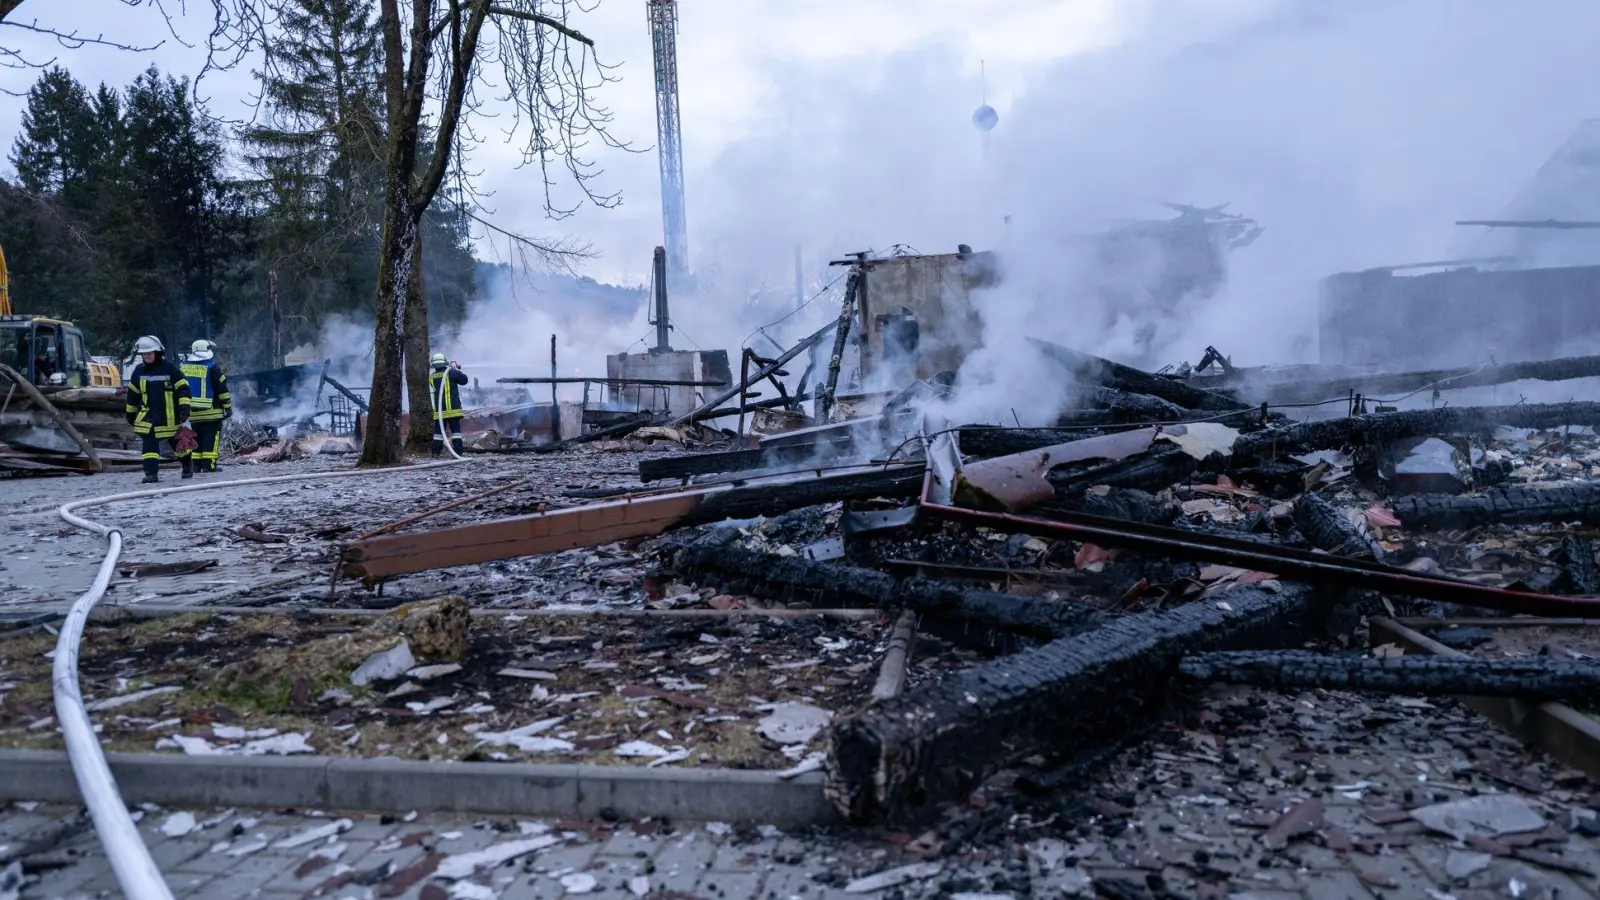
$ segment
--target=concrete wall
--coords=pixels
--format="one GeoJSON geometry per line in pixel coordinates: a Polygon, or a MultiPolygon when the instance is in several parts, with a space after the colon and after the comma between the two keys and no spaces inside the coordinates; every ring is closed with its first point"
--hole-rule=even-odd
{"type": "MultiPolygon", "coordinates": [[[[676,351],[614,354],[607,357],[607,378],[618,380],[630,379],[729,382],[727,351],[676,351]]],[[[727,388],[681,386],[668,388],[631,386],[612,394],[610,400],[623,402],[636,409],[666,412],[672,415],[683,415],[727,388]]]]}

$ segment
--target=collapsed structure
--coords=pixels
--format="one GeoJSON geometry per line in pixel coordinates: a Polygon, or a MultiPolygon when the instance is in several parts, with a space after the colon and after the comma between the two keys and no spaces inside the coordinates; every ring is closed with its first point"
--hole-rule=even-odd
{"type": "MultiPolygon", "coordinates": [[[[944,256],[851,261],[839,318],[772,359],[747,353],[739,380],[675,421],[680,428],[762,403],[792,414],[729,450],[646,459],[639,479],[671,486],[511,518],[361,537],[343,547],[340,574],[373,585],[408,574],[651,537],[659,571],[681,580],[783,602],[912,613],[924,633],[984,651],[990,661],[878,700],[831,725],[823,764],[829,798],[853,822],[896,818],[965,792],[1001,767],[1032,757],[1046,772],[1077,771],[1156,723],[1177,684],[1213,681],[1423,693],[1455,691],[1567,699],[1596,697],[1600,674],[1591,666],[1546,659],[1492,666],[1304,652],[1308,639],[1349,640],[1364,618],[1394,605],[1422,610],[1457,605],[1525,615],[1589,615],[1600,602],[1593,545],[1564,526],[1594,522],[1598,491],[1589,480],[1600,402],[1372,411],[1345,381],[1317,374],[1256,383],[1213,349],[1201,368],[1159,375],[1041,340],[1018,345],[1078,399],[1046,428],[999,427],[938,420],[944,398],[962,391],[954,370],[979,345],[979,332],[966,326],[972,289],[993,282],[992,257],[964,250],[944,256]],[[1484,571],[1460,548],[1469,529],[1496,531],[1531,528],[1514,577],[1484,571]],[[1253,389],[1264,383],[1270,391],[1347,402],[1346,416],[1294,423],[1253,389]],[[750,396],[812,350],[798,389],[771,403],[750,396]],[[1513,463],[1531,453],[1557,456],[1551,464],[1513,463]],[[738,522],[773,517],[759,533],[738,522]]],[[[1584,358],[1473,370],[1473,384],[1600,373],[1600,360],[1584,358]]],[[[1387,373],[1385,383],[1447,388],[1461,372],[1387,373]]]]}

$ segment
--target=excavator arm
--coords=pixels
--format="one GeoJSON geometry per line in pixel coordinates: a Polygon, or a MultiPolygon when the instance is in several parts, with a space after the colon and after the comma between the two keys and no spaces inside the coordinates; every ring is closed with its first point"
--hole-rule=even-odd
{"type": "Polygon", "coordinates": [[[8,273],[3,248],[0,248],[0,316],[12,315],[12,309],[9,294],[9,286],[8,273]]]}

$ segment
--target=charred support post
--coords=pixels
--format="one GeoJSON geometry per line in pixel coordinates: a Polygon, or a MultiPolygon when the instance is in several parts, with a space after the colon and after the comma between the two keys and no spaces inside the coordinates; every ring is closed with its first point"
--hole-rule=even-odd
{"type": "Polygon", "coordinates": [[[1279,652],[1247,651],[1205,653],[1183,658],[1179,666],[1180,674],[1197,681],[1242,684],[1281,690],[1326,689],[1436,696],[1463,695],[1515,697],[1528,700],[1591,701],[1600,697],[1600,668],[1586,662],[1540,658],[1520,660],[1485,660],[1406,655],[1387,659],[1292,650],[1279,652]]]}
{"type": "Polygon", "coordinates": [[[558,375],[557,352],[557,335],[552,334],[550,345],[551,381],[551,402],[552,406],[551,415],[552,442],[558,442],[562,441],[561,434],[560,408],[557,396],[557,381],[558,375]]]}
{"type": "Polygon", "coordinates": [[[1287,584],[1280,595],[1251,586],[1229,591],[1227,610],[1213,603],[1194,603],[1169,612],[1146,613],[1113,620],[1102,627],[971,668],[935,684],[919,687],[840,722],[828,736],[824,791],[838,810],[851,821],[868,822],[892,818],[927,803],[957,797],[1010,760],[1046,749],[1069,758],[1089,754],[1116,741],[1131,725],[1158,716],[1167,683],[1183,656],[1210,651],[1289,645],[1310,633],[1320,611],[1311,587],[1287,584]]]}
{"type": "Polygon", "coordinates": [[[1392,504],[1394,513],[1405,528],[1417,530],[1472,528],[1493,524],[1520,525],[1571,522],[1590,526],[1600,524],[1600,483],[1585,482],[1543,489],[1515,486],[1494,489],[1472,496],[1426,494],[1397,498],[1392,504]]]}
{"type": "Polygon", "coordinates": [[[818,421],[825,424],[831,421],[831,416],[835,401],[842,360],[855,310],[856,301],[862,278],[862,270],[859,264],[851,268],[847,281],[839,319],[836,327],[834,345],[824,386],[819,395],[817,417],[818,421]]]}

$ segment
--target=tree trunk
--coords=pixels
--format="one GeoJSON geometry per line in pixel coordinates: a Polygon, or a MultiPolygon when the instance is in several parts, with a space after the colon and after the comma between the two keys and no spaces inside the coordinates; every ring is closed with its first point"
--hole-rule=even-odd
{"type": "Polygon", "coordinates": [[[384,466],[399,463],[403,458],[403,436],[400,432],[402,369],[404,354],[405,308],[415,274],[413,249],[418,237],[418,221],[411,215],[406,180],[391,178],[387,190],[379,265],[374,338],[373,372],[370,397],[371,406],[359,464],[363,466],[384,466]]]}
{"type": "Polygon", "coordinates": [[[415,455],[430,451],[432,437],[435,429],[433,400],[429,387],[429,373],[431,350],[422,262],[423,242],[420,231],[412,249],[412,277],[406,303],[404,329],[405,358],[404,365],[411,415],[406,442],[407,450],[415,455]]]}

